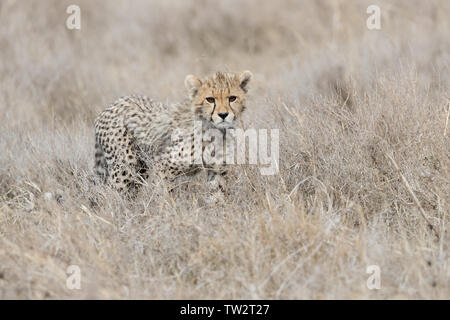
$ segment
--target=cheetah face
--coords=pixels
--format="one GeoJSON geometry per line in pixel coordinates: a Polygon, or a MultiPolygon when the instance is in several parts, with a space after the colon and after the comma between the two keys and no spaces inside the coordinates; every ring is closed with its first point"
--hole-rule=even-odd
{"type": "Polygon", "coordinates": [[[217,73],[212,77],[201,80],[192,75],[188,75],[185,80],[185,85],[188,90],[196,115],[203,120],[209,121],[215,127],[221,129],[233,128],[236,120],[245,109],[245,101],[247,93],[247,86],[252,76],[251,71],[245,71],[238,74],[230,73],[217,73]]]}

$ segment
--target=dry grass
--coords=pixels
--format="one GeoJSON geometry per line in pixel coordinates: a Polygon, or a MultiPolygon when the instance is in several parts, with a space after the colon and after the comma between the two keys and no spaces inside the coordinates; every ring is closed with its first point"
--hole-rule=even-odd
{"type": "Polygon", "coordinates": [[[450,298],[449,215],[450,194],[449,179],[448,105],[450,96],[450,6],[448,1],[378,1],[382,11],[382,30],[370,32],[365,26],[369,1],[213,1],[99,1],[78,1],[82,11],[82,30],[69,32],[65,27],[67,1],[24,1],[2,0],[0,10],[0,298],[265,298],[269,299],[328,298],[450,298]],[[280,174],[264,178],[254,166],[234,168],[231,194],[226,204],[212,206],[203,201],[207,195],[199,177],[190,185],[170,194],[153,179],[132,202],[126,201],[105,186],[92,185],[93,145],[93,118],[118,96],[140,92],[163,100],[176,101],[184,97],[183,78],[188,73],[203,75],[219,70],[236,71],[250,69],[255,75],[245,122],[247,127],[280,128],[280,174]],[[66,267],[78,264],[82,273],[82,290],[66,289],[66,267]],[[381,290],[367,290],[367,265],[381,266],[381,290]],[[100,204],[92,207],[92,198],[100,204]],[[434,226],[430,231],[426,219],[434,226]]]}

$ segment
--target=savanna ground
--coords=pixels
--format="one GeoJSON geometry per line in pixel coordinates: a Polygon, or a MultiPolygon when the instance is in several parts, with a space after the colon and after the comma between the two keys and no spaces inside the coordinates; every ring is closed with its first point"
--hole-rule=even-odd
{"type": "Polygon", "coordinates": [[[81,30],[66,29],[66,9],[73,1],[0,1],[0,298],[48,299],[59,298],[210,298],[321,299],[450,298],[449,216],[450,190],[448,126],[450,87],[450,1],[438,1],[311,1],[76,1],[81,9],[81,30]],[[94,144],[93,121],[96,115],[117,97],[135,93],[174,103],[185,97],[183,81],[186,74],[207,75],[219,70],[238,71],[249,69],[254,73],[244,124],[247,128],[280,128],[280,172],[274,176],[262,176],[257,166],[233,166],[230,194],[226,203],[213,205],[204,200],[208,195],[200,175],[187,186],[170,193],[156,180],[150,180],[133,201],[125,200],[106,186],[92,183],[94,144]],[[381,30],[368,30],[366,8],[373,3],[381,7],[381,30]],[[81,290],[69,290],[66,286],[68,265],[81,267],[81,290]],[[377,264],[381,272],[381,289],[368,290],[366,267],[377,264]]]}

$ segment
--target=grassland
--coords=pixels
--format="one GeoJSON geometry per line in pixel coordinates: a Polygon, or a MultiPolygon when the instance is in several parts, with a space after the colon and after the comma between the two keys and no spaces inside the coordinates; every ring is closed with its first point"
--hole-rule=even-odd
{"type": "Polygon", "coordinates": [[[0,298],[39,299],[103,298],[186,299],[394,299],[401,298],[450,299],[450,174],[449,170],[450,28],[450,1],[376,1],[381,9],[381,30],[366,29],[367,8],[373,1],[235,1],[76,1],[81,9],[81,30],[68,30],[65,25],[69,1],[24,1],[4,0],[0,2],[0,298]],[[227,203],[213,205],[204,200],[209,195],[199,175],[192,183],[169,194],[157,180],[150,180],[133,201],[125,200],[107,186],[92,183],[94,151],[93,118],[119,96],[135,93],[174,103],[185,97],[183,81],[186,74],[205,75],[218,71],[239,71],[248,69],[254,73],[244,124],[247,128],[278,128],[280,132],[280,172],[274,176],[262,176],[256,166],[233,166],[227,203]],[[81,267],[81,290],[69,290],[66,285],[68,265],[81,267]],[[368,265],[379,265],[381,273],[381,289],[369,290],[366,285],[368,265]]]}

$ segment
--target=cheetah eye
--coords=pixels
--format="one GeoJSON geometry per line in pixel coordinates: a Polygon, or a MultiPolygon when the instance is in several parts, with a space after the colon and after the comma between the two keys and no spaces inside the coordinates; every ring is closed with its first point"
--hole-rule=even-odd
{"type": "Polygon", "coordinates": [[[207,97],[206,100],[208,103],[215,103],[215,98],[213,97],[207,97]]]}
{"type": "Polygon", "coordinates": [[[231,96],[227,99],[229,99],[229,102],[233,102],[238,98],[235,96],[231,96]]]}

